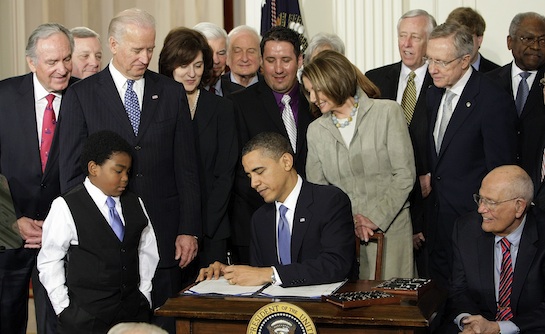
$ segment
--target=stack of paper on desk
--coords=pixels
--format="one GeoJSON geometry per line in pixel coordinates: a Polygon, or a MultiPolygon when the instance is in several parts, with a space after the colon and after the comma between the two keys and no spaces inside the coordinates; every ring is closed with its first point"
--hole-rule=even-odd
{"type": "Polygon", "coordinates": [[[302,298],[319,299],[323,295],[328,295],[334,292],[343,285],[345,281],[327,284],[315,285],[296,287],[289,287],[285,288],[268,284],[257,286],[248,286],[230,285],[225,278],[221,277],[217,280],[209,280],[203,281],[187,289],[183,294],[196,295],[216,295],[235,296],[287,298],[302,298]]]}

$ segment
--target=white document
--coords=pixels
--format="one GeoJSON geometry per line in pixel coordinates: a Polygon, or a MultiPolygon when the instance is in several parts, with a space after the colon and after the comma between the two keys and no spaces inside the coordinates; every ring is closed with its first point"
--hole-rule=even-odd
{"type": "Polygon", "coordinates": [[[311,298],[319,298],[323,295],[330,295],[342,286],[346,281],[339,282],[327,284],[315,285],[296,287],[288,287],[284,288],[280,286],[271,285],[264,289],[260,294],[261,296],[274,297],[288,297],[311,298]]]}
{"type": "Polygon", "coordinates": [[[248,286],[232,285],[222,276],[218,279],[204,280],[184,292],[184,294],[217,294],[221,295],[244,296],[250,296],[260,290],[264,285],[254,286],[248,286]]]}

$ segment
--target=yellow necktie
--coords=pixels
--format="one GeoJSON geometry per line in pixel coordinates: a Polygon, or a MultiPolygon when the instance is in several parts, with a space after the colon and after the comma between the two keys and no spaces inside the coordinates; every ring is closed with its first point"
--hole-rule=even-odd
{"type": "Polygon", "coordinates": [[[407,85],[403,94],[401,102],[401,105],[404,111],[405,116],[408,124],[410,124],[413,116],[416,103],[416,88],[414,80],[415,76],[415,72],[411,71],[408,78],[407,85]]]}

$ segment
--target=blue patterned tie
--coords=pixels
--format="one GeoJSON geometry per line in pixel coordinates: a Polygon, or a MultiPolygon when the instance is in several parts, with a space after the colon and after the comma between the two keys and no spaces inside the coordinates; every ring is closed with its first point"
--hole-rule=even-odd
{"type": "Polygon", "coordinates": [[[138,131],[140,120],[140,108],[138,99],[137,95],[133,89],[133,85],[136,80],[127,80],[127,87],[124,100],[125,104],[125,108],[132,126],[135,135],[138,135],[138,131]]]}
{"type": "Polygon", "coordinates": [[[124,226],[118,213],[115,207],[117,205],[112,197],[108,196],[106,202],[109,209],[109,221],[112,229],[120,241],[123,241],[124,235],[124,226]]]}
{"type": "Polygon", "coordinates": [[[527,82],[527,78],[530,76],[530,72],[522,72],[518,74],[521,76],[521,80],[518,87],[517,92],[517,94],[515,102],[517,111],[519,116],[520,116],[524,107],[527,98],[529,94],[529,87],[527,82]]]}
{"type": "Polygon", "coordinates": [[[291,263],[291,241],[290,230],[288,222],[286,218],[286,213],[288,208],[281,204],[279,208],[280,216],[278,226],[278,248],[280,259],[281,264],[286,265],[291,263]]]}

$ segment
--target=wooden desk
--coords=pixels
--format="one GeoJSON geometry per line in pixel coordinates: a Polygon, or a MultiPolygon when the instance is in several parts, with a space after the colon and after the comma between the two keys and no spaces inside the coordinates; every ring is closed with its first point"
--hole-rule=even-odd
{"type": "MultiPolygon", "coordinates": [[[[345,310],[330,303],[312,301],[306,302],[295,302],[287,301],[301,307],[313,320],[320,334],[359,333],[427,333],[428,320],[437,307],[438,303],[444,298],[444,294],[429,290],[419,301],[405,297],[399,305],[379,305],[345,310]]],[[[154,313],[159,316],[176,317],[176,334],[225,333],[241,334],[246,333],[247,326],[254,313],[260,308],[271,301],[255,298],[239,299],[235,300],[228,298],[212,298],[200,296],[182,296],[170,299],[154,313]]],[[[365,291],[376,285],[378,281],[359,281],[343,285],[342,291],[365,291]]]]}

